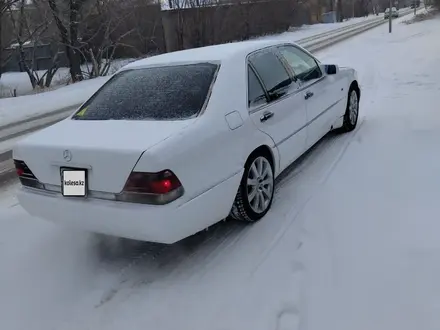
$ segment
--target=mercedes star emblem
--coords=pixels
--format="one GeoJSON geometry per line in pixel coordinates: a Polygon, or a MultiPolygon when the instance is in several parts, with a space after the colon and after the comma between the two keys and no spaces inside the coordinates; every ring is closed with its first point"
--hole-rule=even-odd
{"type": "Polygon", "coordinates": [[[72,158],[72,153],[68,150],[64,150],[63,155],[64,160],[68,162],[70,162],[72,158]]]}

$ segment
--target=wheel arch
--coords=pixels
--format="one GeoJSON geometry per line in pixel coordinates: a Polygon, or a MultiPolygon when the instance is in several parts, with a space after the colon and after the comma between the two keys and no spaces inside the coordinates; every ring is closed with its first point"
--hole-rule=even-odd
{"type": "Polygon", "coordinates": [[[271,206],[273,199],[273,195],[275,191],[276,156],[273,149],[266,144],[262,144],[253,150],[249,155],[244,165],[244,173],[240,184],[233,204],[231,208],[230,214],[233,219],[241,221],[249,222],[253,222],[257,221],[263,217],[269,210],[271,206]],[[265,156],[271,164],[273,172],[273,183],[272,196],[269,204],[264,212],[260,214],[254,213],[255,211],[251,208],[245,192],[243,191],[247,189],[245,186],[243,189],[243,183],[247,181],[246,170],[254,159],[258,158],[258,156],[265,156]]]}
{"type": "Polygon", "coordinates": [[[244,165],[245,168],[255,155],[263,155],[267,156],[273,168],[274,173],[276,173],[277,169],[276,159],[273,150],[267,145],[263,144],[258,147],[252,151],[246,160],[246,161],[244,165]]]}
{"type": "Polygon", "coordinates": [[[349,90],[353,89],[357,92],[358,96],[359,101],[360,100],[361,94],[360,88],[358,83],[357,80],[353,80],[350,85],[349,90]]]}

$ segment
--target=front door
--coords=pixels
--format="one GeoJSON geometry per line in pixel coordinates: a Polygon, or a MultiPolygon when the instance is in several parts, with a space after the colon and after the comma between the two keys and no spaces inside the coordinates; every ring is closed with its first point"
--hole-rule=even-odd
{"type": "Polygon", "coordinates": [[[296,159],[305,151],[306,137],[306,112],[305,103],[301,93],[299,93],[299,85],[293,81],[292,77],[284,65],[275,52],[270,49],[266,49],[252,54],[248,60],[248,103],[250,115],[255,125],[262,131],[269,135],[273,140],[278,149],[280,156],[280,171],[285,168],[296,159]]]}
{"type": "Polygon", "coordinates": [[[292,45],[283,45],[277,49],[294,72],[297,79],[301,87],[300,89],[306,105],[307,121],[307,140],[306,144],[309,148],[330,131],[331,126],[339,115],[338,106],[338,102],[341,98],[341,91],[333,76],[329,76],[323,73],[316,59],[299,48],[292,45]]]}

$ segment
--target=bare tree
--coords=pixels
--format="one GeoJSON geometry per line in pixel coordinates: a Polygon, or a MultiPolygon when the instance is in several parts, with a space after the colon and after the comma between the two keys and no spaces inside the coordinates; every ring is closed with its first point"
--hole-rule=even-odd
{"type": "Polygon", "coordinates": [[[124,38],[134,32],[135,28],[121,32],[125,23],[130,21],[130,17],[135,9],[128,7],[132,0],[39,0],[47,2],[55,22],[58,32],[60,44],[64,47],[69,66],[71,78],[73,82],[84,80],[85,73],[89,78],[105,75],[109,72],[110,65],[115,53],[116,49],[124,44],[124,38]],[[87,70],[83,71],[81,65],[84,61],[87,70]]]}
{"type": "Polygon", "coordinates": [[[79,36],[79,32],[80,22],[83,17],[82,13],[86,0],[63,0],[59,1],[55,0],[46,0],[49,6],[59,33],[60,42],[65,49],[65,53],[69,64],[70,73],[72,81],[75,82],[80,81],[84,79],[81,68],[81,54],[79,36]]]}
{"type": "Polygon", "coordinates": [[[37,19],[30,14],[39,8],[32,6],[30,11],[25,0],[18,0],[13,7],[9,5],[8,12],[8,17],[11,23],[13,36],[15,43],[12,48],[17,51],[21,70],[26,71],[33,89],[38,88],[49,87],[58,68],[57,62],[58,54],[56,53],[52,60],[51,67],[42,74],[38,72],[38,66],[35,62],[35,53],[42,44],[41,38],[50,25],[50,21],[46,19],[37,19]]]}
{"type": "Polygon", "coordinates": [[[5,19],[9,8],[14,7],[18,0],[0,0],[0,78],[1,76],[3,67],[7,61],[8,60],[4,58],[4,54],[3,51],[6,45],[3,43],[7,42],[7,41],[3,39],[3,35],[4,31],[3,30],[5,22],[5,19]]]}
{"type": "Polygon", "coordinates": [[[127,28],[125,23],[131,21],[135,7],[131,7],[127,8],[127,2],[120,2],[112,0],[103,0],[95,2],[93,9],[94,14],[88,17],[89,24],[84,24],[82,29],[81,50],[81,55],[86,61],[86,73],[90,79],[100,76],[104,76],[108,74],[117,49],[120,47],[130,47],[130,45],[124,43],[124,39],[134,33],[136,28],[127,28]]]}

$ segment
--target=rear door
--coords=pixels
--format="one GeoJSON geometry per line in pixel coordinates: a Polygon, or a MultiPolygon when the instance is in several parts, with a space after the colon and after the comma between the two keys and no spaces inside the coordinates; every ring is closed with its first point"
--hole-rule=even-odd
{"type": "Polygon", "coordinates": [[[257,127],[272,138],[280,153],[280,169],[282,170],[297,158],[305,151],[306,135],[305,125],[306,121],[306,113],[304,101],[302,94],[298,93],[299,85],[294,82],[292,76],[287,68],[277,55],[275,48],[268,48],[251,54],[248,58],[248,104],[250,116],[257,127]]]}
{"type": "Polygon", "coordinates": [[[321,139],[331,128],[332,125],[339,115],[340,111],[338,102],[341,100],[341,91],[340,84],[335,83],[335,77],[325,75],[322,71],[316,59],[294,45],[284,45],[277,48],[294,73],[297,80],[300,85],[301,96],[305,102],[307,117],[306,123],[307,129],[307,148],[311,146],[321,139]]]}

